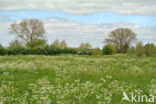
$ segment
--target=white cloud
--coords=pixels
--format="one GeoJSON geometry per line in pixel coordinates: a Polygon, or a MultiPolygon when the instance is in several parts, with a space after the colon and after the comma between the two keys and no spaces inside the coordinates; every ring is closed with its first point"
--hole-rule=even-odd
{"type": "Polygon", "coordinates": [[[15,39],[15,35],[8,35],[8,28],[10,23],[11,25],[11,22],[0,22],[0,44],[4,45],[4,46],[8,45],[8,44],[11,40],[15,39]]]}
{"type": "Polygon", "coordinates": [[[82,24],[72,21],[59,19],[55,18],[50,18],[52,19],[47,19],[43,21],[45,25],[45,27],[47,31],[47,37],[50,42],[51,42],[56,39],[63,40],[63,39],[67,40],[68,44],[70,44],[70,46],[77,46],[81,43],[83,42],[87,42],[91,43],[94,47],[99,46],[97,47],[101,47],[104,45],[103,42],[104,38],[106,38],[110,31],[111,31],[117,28],[129,28],[133,30],[137,35],[138,41],[151,42],[153,42],[154,43],[156,39],[155,36],[156,33],[154,29],[149,29],[138,26],[140,25],[134,24],[118,23],[106,24],[102,25],[90,24],[82,24]]]}
{"type": "Polygon", "coordinates": [[[63,20],[54,18],[50,19],[48,19],[43,21],[45,25],[45,27],[47,31],[47,37],[51,42],[56,39],[63,40],[63,39],[67,41],[70,46],[78,46],[80,43],[85,42],[89,42],[95,46],[99,46],[103,45],[103,40],[106,36],[106,35],[109,31],[109,29],[106,29],[101,26],[93,24],[83,25],[85,24],[80,24],[76,22],[67,20],[63,20]]]}
{"type": "Polygon", "coordinates": [[[54,10],[60,10],[66,12],[80,14],[86,14],[98,12],[105,12],[110,11],[122,14],[132,14],[151,15],[156,15],[156,0],[23,0],[21,3],[21,0],[1,0],[0,3],[0,11],[7,10],[16,10],[31,9],[35,9],[54,10]]]}
{"type": "MultiPolygon", "coordinates": [[[[156,44],[155,41],[156,40],[155,35],[156,34],[155,29],[149,29],[138,26],[140,25],[133,24],[117,23],[100,25],[92,24],[81,24],[76,22],[63,19],[53,18],[49,19],[47,19],[43,20],[44,24],[45,24],[45,28],[47,32],[46,37],[50,44],[51,43],[57,39],[62,40],[66,40],[69,46],[75,47],[79,46],[79,44],[83,42],[87,42],[91,43],[94,47],[99,46],[97,47],[101,47],[104,45],[103,42],[104,38],[106,38],[110,31],[120,27],[126,27],[132,29],[137,35],[138,41],[148,42],[152,42],[156,44]]],[[[0,22],[0,43],[4,44],[2,45],[7,45],[11,40],[15,39],[15,35],[8,35],[8,30],[9,24],[10,24],[14,21],[10,22],[12,21],[8,22],[0,22]]]]}
{"type": "Polygon", "coordinates": [[[136,24],[132,24],[120,23],[114,23],[110,24],[105,24],[104,27],[111,28],[113,30],[117,28],[128,28],[135,32],[137,35],[137,41],[143,41],[144,43],[151,42],[156,44],[156,40],[155,42],[156,39],[156,35],[155,37],[156,33],[155,28],[145,28],[140,26],[136,24]]]}

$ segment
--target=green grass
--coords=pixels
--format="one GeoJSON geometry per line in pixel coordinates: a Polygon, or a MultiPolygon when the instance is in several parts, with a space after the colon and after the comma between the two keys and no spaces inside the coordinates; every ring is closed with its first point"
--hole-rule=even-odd
{"type": "MultiPolygon", "coordinates": [[[[0,56],[0,102],[3,102],[5,104],[64,104],[109,104],[121,104],[122,94],[123,91],[129,93],[133,92],[137,93],[141,91],[140,93],[149,95],[150,94],[156,95],[156,57],[145,57],[127,56],[123,55],[119,56],[91,56],[69,55],[43,56],[33,56],[0,56]]],[[[135,104],[133,103],[125,102],[128,104],[135,104]]]]}

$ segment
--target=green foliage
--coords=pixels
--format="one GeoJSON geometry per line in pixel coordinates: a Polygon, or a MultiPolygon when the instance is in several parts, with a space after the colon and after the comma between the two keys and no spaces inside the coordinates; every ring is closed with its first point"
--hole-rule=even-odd
{"type": "Polygon", "coordinates": [[[6,50],[0,43],[0,55],[5,55],[6,54],[6,50]]]}
{"type": "Polygon", "coordinates": [[[15,40],[9,43],[9,47],[7,48],[11,49],[14,49],[23,47],[21,42],[17,41],[19,40],[15,40]]]}
{"type": "Polygon", "coordinates": [[[25,55],[27,51],[26,52],[26,48],[22,47],[16,47],[18,48],[7,49],[7,54],[10,55],[25,55]]]}
{"type": "Polygon", "coordinates": [[[142,42],[138,42],[136,46],[136,56],[143,56],[144,54],[144,47],[142,42]]]}
{"type": "Polygon", "coordinates": [[[48,45],[47,42],[47,40],[43,39],[37,39],[31,42],[27,42],[26,45],[27,47],[32,48],[45,47],[43,46],[48,45]]]}
{"type": "Polygon", "coordinates": [[[101,55],[101,51],[100,48],[95,48],[90,50],[92,55],[101,55]]]}
{"type": "Polygon", "coordinates": [[[135,47],[130,47],[128,50],[128,54],[130,55],[134,55],[136,50],[135,47]]]}
{"type": "Polygon", "coordinates": [[[60,44],[59,40],[55,40],[51,45],[51,47],[59,48],[60,46],[60,44]]]}
{"type": "Polygon", "coordinates": [[[88,43],[81,43],[79,47],[79,49],[84,50],[88,50],[92,48],[92,45],[87,42],[88,43]]]}
{"type": "Polygon", "coordinates": [[[102,54],[105,55],[112,55],[113,53],[113,46],[111,44],[107,44],[103,47],[102,54]]]}
{"type": "Polygon", "coordinates": [[[78,50],[77,54],[82,55],[91,55],[92,54],[91,51],[91,47],[92,49],[91,43],[90,45],[87,41],[87,43],[81,43],[79,47],[78,46],[78,50]]]}
{"type": "Polygon", "coordinates": [[[66,41],[65,40],[59,41],[60,40],[55,40],[51,45],[51,47],[58,48],[67,48],[68,47],[66,41]]]}
{"type": "Polygon", "coordinates": [[[63,39],[60,43],[60,48],[67,48],[68,47],[66,41],[64,40],[63,39]]]}
{"type": "Polygon", "coordinates": [[[154,44],[150,43],[152,44],[148,43],[147,44],[146,43],[144,47],[145,53],[146,56],[150,56],[154,55],[155,51],[156,46],[155,48],[154,44]]]}
{"type": "MultiPolygon", "coordinates": [[[[106,44],[103,48],[101,53],[101,50],[98,48],[92,48],[92,46],[88,43],[83,43],[77,48],[73,48],[67,47],[67,45],[65,41],[64,40],[60,42],[58,41],[60,40],[56,40],[52,43],[54,44],[49,45],[46,40],[38,39],[31,42],[27,42],[25,47],[23,44],[17,40],[11,42],[7,48],[4,48],[1,44],[0,47],[0,55],[49,55],[66,54],[70,54],[87,55],[101,55],[99,54],[108,55],[112,55],[114,51],[114,47],[110,44],[106,44]]],[[[144,47],[142,42],[140,42],[135,46],[137,47],[133,47],[129,48],[128,53],[130,55],[136,54],[137,56],[141,56],[145,53],[146,56],[152,56],[156,54],[156,47],[151,43],[152,44],[148,43],[144,47]]]]}
{"type": "Polygon", "coordinates": [[[86,49],[88,50],[82,49],[77,49],[77,54],[80,55],[91,55],[92,54],[90,50],[86,49]]]}
{"type": "Polygon", "coordinates": [[[112,44],[114,46],[117,53],[127,53],[127,51],[132,42],[134,42],[136,39],[136,35],[131,29],[127,28],[118,28],[114,30],[109,33],[108,38],[107,38],[103,41],[109,44],[112,44]]]}
{"type": "MultiPolygon", "coordinates": [[[[31,48],[24,47],[8,48],[6,48],[6,49],[1,46],[0,47],[0,55],[50,55],[65,54],[79,54],[80,50],[76,48],[58,48],[46,45],[45,46],[39,47],[40,46],[31,48]]],[[[82,51],[82,54],[90,55],[90,52],[86,51],[82,51]]]]}

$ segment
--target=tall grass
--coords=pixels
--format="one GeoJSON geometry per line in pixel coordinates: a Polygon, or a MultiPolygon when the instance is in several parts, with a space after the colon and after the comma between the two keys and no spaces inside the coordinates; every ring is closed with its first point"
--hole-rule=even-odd
{"type": "MultiPolygon", "coordinates": [[[[156,69],[156,57],[144,57],[126,56],[122,55],[118,56],[92,56],[66,55],[46,56],[40,55],[38,56],[28,55],[26,56],[0,56],[0,102],[4,104],[121,104],[122,94],[123,91],[129,93],[133,92],[137,93],[141,93],[149,95],[151,93],[156,96],[156,82],[156,69]]],[[[124,103],[129,104],[129,101],[124,103]]]]}

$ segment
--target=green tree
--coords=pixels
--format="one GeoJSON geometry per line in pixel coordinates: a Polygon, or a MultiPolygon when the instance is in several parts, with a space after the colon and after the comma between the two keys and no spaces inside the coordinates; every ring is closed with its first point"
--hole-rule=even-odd
{"type": "Polygon", "coordinates": [[[103,41],[109,44],[112,44],[115,48],[118,53],[127,53],[128,47],[129,49],[130,44],[136,40],[136,34],[131,30],[127,28],[118,28],[110,32],[110,35],[109,33],[108,38],[107,38],[103,41]]]}
{"type": "Polygon", "coordinates": [[[6,53],[6,51],[4,47],[0,44],[0,55],[5,55],[6,53]]]}
{"type": "Polygon", "coordinates": [[[62,40],[59,45],[60,45],[60,48],[67,48],[68,47],[66,41],[64,40],[62,40]]]}
{"type": "Polygon", "coordinates": [[[20,40],[13,40],[15,41],[11,41],[9,44],[9,48],[8,46],[9,49],[14,49],[23,47],[23,46],[21,42],[18,41],[20,40]]]}
{"type": "Polygon", "coordinates": [[[51,45],[52,47],[59,48],[60,47],[60,43],[59,40],[55,40],[51,45]]]}
{"type": "Polygon", "coordinates": [[[26,45],[27,47],[32,48],[44,47],[44,46],[48,45],[47,40],[43,39],[37,39],[31,42],[27,42],[26,45]]]}
{"type": "Polygon", "coordinates": [[[91,54],[94,55],[100,55],[101,53],[101,52],[100,48],[93,48],[95,49],[91,49],[91,54]]]}
{"type": "Polygon", "coordinates": [[[128,52],[129,55],[131,55],[135,54],[136,49],[134,48],[136,47],[129,47],[128,52]]]}
{"type": "Polygon", "coordinates": [[[92,48],[92,45],[87,42],[88,43],[81,43],[79,47],[79,49],[86,50],[88,50],[92,48]]]}
{"type": "Polygon", "coordinates": [[[113,53],[113,46],[111,44],[107,44],[103,47],[102,54],[105,55],[112,55],[113,53]]]}
{"type": "Polygon", "coordinates": [[[147,45],[146,43],[144,47],[145,51],[145,55],[147,56],[151,56],[154,55],[155,51],[155,45],[153,43],[149,44],[151,43],[147,43],[147,45]]]}
{"type": "Polygon", "coordinates": [[[142,42],[138,42],[136,46],[136,56],[142,56],[144,53],[144,47],[142,42]]]}

